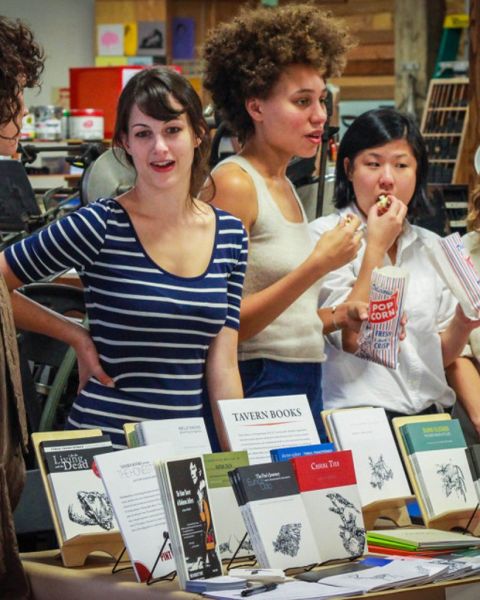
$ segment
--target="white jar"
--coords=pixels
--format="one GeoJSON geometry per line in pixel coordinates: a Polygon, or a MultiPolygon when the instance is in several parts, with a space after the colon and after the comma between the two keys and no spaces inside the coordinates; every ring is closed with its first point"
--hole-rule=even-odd
{"type": "Polygon", "coordinates": [[[89,108],[85,109],[70,109],[69,128],[69,134],[71,139],[92,140],[103,140],[104,136],[104,113],[102,109],[94,109],[89,108]]]}
{"type": "Polygon", "coordinates": [[[61,119],[63,110],[61,107],[50,105],[42,105],[34,107],[36,138],[42,140],[60,140],[62,135],[61,130],[61,119]]]}

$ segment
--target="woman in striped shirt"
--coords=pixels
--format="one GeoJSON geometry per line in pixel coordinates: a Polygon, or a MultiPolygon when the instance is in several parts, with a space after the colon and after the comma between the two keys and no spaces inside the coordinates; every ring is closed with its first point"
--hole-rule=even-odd
{"type": "Polygon", "coordinates": [[[208,131],[197,94],[185,79],[167,68],[155,68],[139,72],[126,84],[119,101],[113,144],[124,149],[138,176],[132,189],[116,199],[102,199],[79,210],[29,238],[8,248],[0,258],[0,266],[10,290],[73,266],[77,270],[84,286],[91,332],[13,292],[16,325],[24,329],[44,333],[73,345],[78,357],[80,390],[67,421],[70,428],[100,428],[111,435],[115,446],[124,446],[122,426],[125,422],[192,416],[213,416],[221,446],[225,447],[217,411],[217,400],[243,396],[237,363],[237,335],[243,281],[247,257],[247,237],[240,220],[194,197],[205,180],[209,147],[208,131]]]}

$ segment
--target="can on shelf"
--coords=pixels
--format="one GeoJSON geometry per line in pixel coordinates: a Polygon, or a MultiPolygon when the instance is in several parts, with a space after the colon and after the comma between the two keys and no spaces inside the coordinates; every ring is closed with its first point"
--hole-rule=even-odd
{"type": "Polygon", "coordinates": [[[104,137],[104,113],[102,109],[85,108],[87,109],[70,109],[69,128],[69,134],[71,139],[92,140],[102,140],[104,137]]]}
{"type": "Polygon", "coordinates": [[[20,135],[20,140],[34,140],[36,132],[35,131],[35,117],[33,111],[28,110],[30,111],[23,117],[21,130],[20,135]]]}
{"type": "Polygon", "coordinates": [[[62,136],[61,125],[61,120],[63,111],[62,107],[51,105],[41,105],[33,107],[35,118],[35,130],[36,138],[46,140],[60,140],[62,136]]]}

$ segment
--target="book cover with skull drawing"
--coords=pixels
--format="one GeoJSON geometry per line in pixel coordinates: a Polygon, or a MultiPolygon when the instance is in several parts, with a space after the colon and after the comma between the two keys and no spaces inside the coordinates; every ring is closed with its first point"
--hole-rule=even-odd
{"type": "Polygon", "coordinates": [[[409,497],[411,493],[410,487],[390,425],[384,409],[376,407],[363,407],[359,408],[334,410],[327,415],[329,427],[338,450],[351,450],[353,457],[358,486],[363,507],[376,501],[409,497]]]}
{"type": "Polygon", "coordinates": [[[423,421],[407,423],[401,426],[400,430],[416,481],[429,519],[451,512],[461,510],[474,511],[478,501],[474,483],[469,467],[465,451],[466,444],[460,424],[457,419],[442,421],[423,421]]]}
{"type": "Polygon", "coordinates": [[[352,558],[363,555],[365,547],[365,529],[360,498],[351,450],[347,450],[293,458],[291,461],[314,536],[317,542],[321,562],[335,559],[352,558]]]}
{"type": "Polygon", "coordinates": [[[319,555],[310,523],[299,490],[291,463],[287,462],[260,464],[236,468],[229,474],[258,563],[263,568],[279,568],[283,569],[306,566],[319,562],[319,555]]]}
{"type": "Polygon", "coordinates": [[[111,440],[108,435],[52,441],[44,441],[40,443],[40,451],[44,459],[48,482],[50,487],[64,541],[79,535],[94,533],[109,532],[117,528],[111,504],[106,492],[102,481],[94,465],[94,456],[100,454],[113,451],[111,440]]]}

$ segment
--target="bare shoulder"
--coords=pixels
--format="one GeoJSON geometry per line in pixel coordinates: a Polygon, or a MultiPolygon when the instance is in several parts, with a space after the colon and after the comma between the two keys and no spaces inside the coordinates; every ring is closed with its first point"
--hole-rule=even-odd
{"type": "Polygon", "coordinates": [[[218,168],[212,175],[215,185],[215,192],[212,202],[215,206],[223,209],[241,219],[248,232],[256,220],[258,211],[257,196],[254,184],[249,174],[247,173],[237,165],[232,163],[228,163],[218,168]]]}

